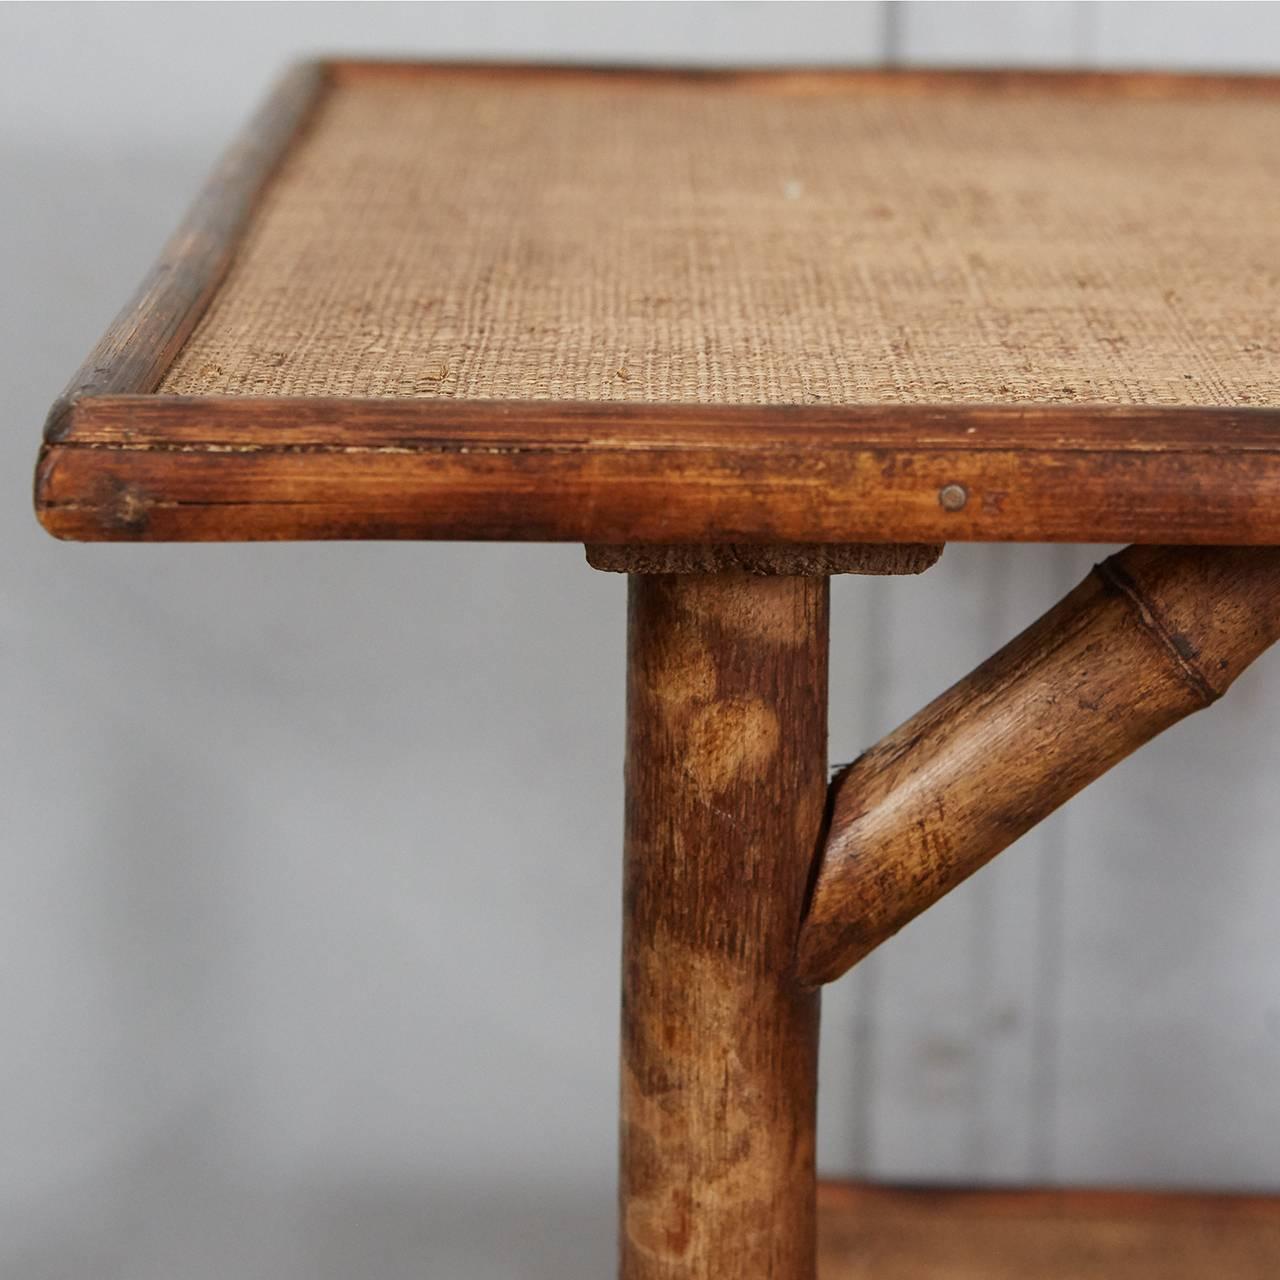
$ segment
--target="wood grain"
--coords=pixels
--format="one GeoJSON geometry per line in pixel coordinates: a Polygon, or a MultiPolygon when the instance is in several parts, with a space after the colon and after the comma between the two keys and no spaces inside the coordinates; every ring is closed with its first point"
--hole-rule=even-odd
{"type": "Polygon", "coordinates": [[[1004,648],[846,768],[833,783],[831,823],[798,945],[798,972],[803,981],[820,984],[838,976],[1090,782],[1173,723],[1218,699],[1245,667],[1280,636],[1280,549],[1130,547],[1101,564],[1067,597],[1004,648]]]}
{"type": "Polygon", "coordinates": [[[729,1276],[812,1280],[814,1273],[814,1140],[818,1002],[788,976],[805,884],[822,821],[825,794],[827,579],[728,574],[632,576],[629,595],[620,1229],[622,1280],[722,1280],[729,1276]]]}
{"type": "Polygon", "coordinates": [[[36,507],[45,528],[65,539],[182,541],[355,538],[458,538],[626,543],[786,542],[1117,541],[1268,544],[1280,541],[1280,411],[1054,407],[844,408],[474,402],[171,398],[103,395],[72,403],[61,440],[45,449],[38,469],[36,507]]]}
{"type": "Polygon", "coordinates": [[[594,568],[606,572],[649,574],[699,574],[735,571],[764,576],[827,576],[835,574],[879,575],[886,576],[919,574],[937,562],[943,550],[941,545],[880,543],[834,544],[723,544],[621,545],[589,544],[586,549],[587,562],[594,568]]]}
{"type": "Polygon", "coordinates": [[[135,295],[123,308],[52,407],[45,428],[46,440],[59,440],[68,430],[77,404],[82,397],[152,392],[195,327],[224,277],[259,198],[284,155],[310,117],[327,84],[329,72],[323,63],[304,63],[287,74],[222,159],[135,295]]]}
{"type": "Polygon", "coordinates": [[[821,1280],[1076,1280],[1270,1280],[1280,1273],[1280,1198],[1269,1196],[1058,1190],[973,1190],[822,1184],[818,1199],[821,1280]]]}

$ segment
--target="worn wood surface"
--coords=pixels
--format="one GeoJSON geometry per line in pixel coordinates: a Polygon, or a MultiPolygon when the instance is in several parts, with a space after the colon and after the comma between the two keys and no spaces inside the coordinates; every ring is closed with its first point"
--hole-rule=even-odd
{"type": "Polygon", "coordinates": [[[1209,1276],[1240,1280],[1268,1280],[1280,1273],[1280,1197],[1057,1190],[970,1190],[822,1184],[819,1196],[820,1280],[1083,1280],[1208,1280],[1209,1276]]]}
{"type": "Polygon", "coordinates": [[[256,399],[180,400],[149,396],[100,396],[77,400],[60,441],[45,447],[37,474],[36,505],[44,526],[59,537],[89,540],[189,540],[461,538],[603,542],[939,542],[953,540],[1123,541],[1262,544],[1280,541],[1280,414],[1269,410],[955,408],[914,414],[900,408],[716,407],[256,399]]]}
{"type": "Polygon", "coordinates": [[[801,989],[789,974],[805,885],[825,806],[827,579],[728,574],[632,576],[629,595],[620,1226],[622,1280],[721,1280],[730,1276],[812,1280],[814,1272],[814,1140],[818,993],[801,989]]]}
{"type": "Polygon", "coordinates": [[[764,576],[828,576],[834,574],[889,576],[919,574],[937,562],[943,546],[927,544],[866,543],[862,544],[730,544],[620,545],[589,544],[585,550],[590,567],[606,572],[656,574],[672,573],[685,574],[735,571],[764,576]]]}
{"type": "Polygon", "coordinates": [[[1280,549],[1131,547],[1101,563],[1072,593],[1004,648],[845,769],[834,781],[831,823],[798,946],[798,971],[805,982],[826,982],[838,976],[1092,780],[1174,722],[1216,701],[1249,663],[1280,636],[1280,549]]]}
{"type": "Polygon", "coordinates": [[[152,392],[191,333],[223,279],[258,200],[286,152],[308,120],[328,83],[328,69],[322,63],[305,63],[290,71],[228,150],[133,298],[124,306],[51,409],[46,425],[46,439],[58,440],[70,431],[80,398],[152,392]]]}

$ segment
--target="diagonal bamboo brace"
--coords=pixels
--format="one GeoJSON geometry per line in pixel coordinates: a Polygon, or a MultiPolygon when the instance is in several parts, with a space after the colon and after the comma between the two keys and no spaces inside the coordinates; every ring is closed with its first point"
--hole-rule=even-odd
{"type": "Polygon", "coordinates": [[[1247,665],[1280,636],[1280,548],[1132,547],[1099,564],[1077,588],[1008,645],[854,762],[833,781],[830,826],[798,941],[797,976],[808,985],[833,980],[1118,761],[1180,719],[1216,700],[1247,665]]]}

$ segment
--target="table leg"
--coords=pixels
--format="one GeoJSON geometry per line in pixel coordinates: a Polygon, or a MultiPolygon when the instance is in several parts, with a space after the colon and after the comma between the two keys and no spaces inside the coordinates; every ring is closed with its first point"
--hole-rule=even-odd
{"type": "Polygon", "coordinates": [[[790,973],[805,890],[821,830],[826,792],[828,581],[825,577],[768,577],[722,573],[631,575],[629,601],[621,1122],[620,1250],[622,1280],[813,1280],[815,1273],[814,1142],[819,995],[794,983],[790,973]]]}

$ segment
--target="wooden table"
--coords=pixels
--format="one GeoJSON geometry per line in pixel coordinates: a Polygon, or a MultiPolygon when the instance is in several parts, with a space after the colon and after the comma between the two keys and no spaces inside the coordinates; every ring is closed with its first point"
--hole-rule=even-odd
{"type": "Polygon", "coordinates": [[[52,409],[37,472],[36,510],[51,533],[76,540],[409,539],[582,540],[596,568],[630,573],[620,1234],[625,1280],[811,1279],[904,1277],[1280,1275],[1280,1212],[1274,1199],[1051,1192],[934,1193],[833,1187],[814,1193],[817,991],[1112,764],[1181,717],[1213,701],[1280,632],[1280,81],[1260,78],[847,71],[708,73],[336,62],[292,72],[227,156],[151,274],[52,409]],[[827,784],[827,593],[830,573],[921,573],[949,540],[1132,541],[1035,625],[827,784]]]}

